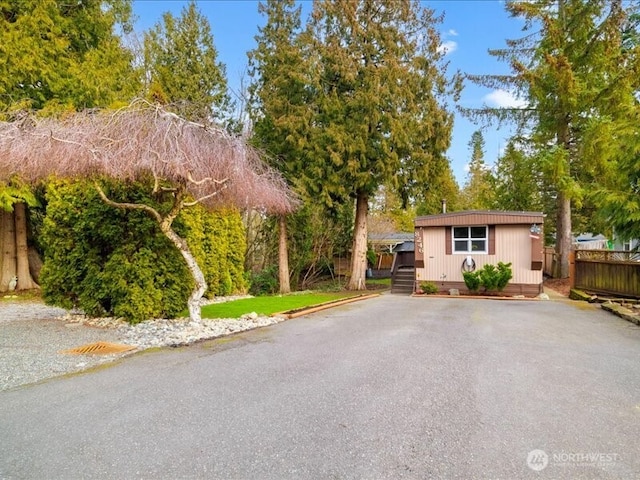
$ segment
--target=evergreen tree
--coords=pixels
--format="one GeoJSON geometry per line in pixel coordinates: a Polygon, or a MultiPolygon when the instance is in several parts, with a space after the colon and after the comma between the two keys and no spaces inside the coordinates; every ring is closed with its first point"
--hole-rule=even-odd
{"type": "MultiPolygon", "coordinates": [[[[300,33],[300,6],[296,7],[294,0],[269,0],[258,5],[259,12],[267,17],[266,26],[260,28],[257,38],[257,47],[249,53],[249,63],[252,82],[249,88],[250,100],[250,116],[253,123],[254,142],[271,156],[273,166],[279,169],[290,184],[294,182],[300,166],[296,164],[299,150],[293,125],[307,114],[305,90],[307,86],[301,81],[302,57],[298,37],[300,33]]],[[[278,245],[279,285],[280,293],[288,293],[290,289],[290,279],[287,246],[287,223],[284,216],[278,220],[279,241],[278,245]]]]}
{"type": "Polygon", "coordinates": [[[409,1],[385,2],[381,0],[328,0],[315,2],[311,20],[304,35],[310,62],[305,70],[312,95],[308,106],[313,119],[301,126],[298,141],[303,143],[301,180],[310,196],[330,206],[353,199],[356,209],[352,249],[351,275],[348,287],[352,289],[365,288],[368,201],[381,184],[391,184],[405,199],[428,183],[435,166],[447,161],[444,154],[450,142],[453,117],[446,104],[446,95],[457,92],[457,80],[447,78],[436,25],[439,21],[431,10],[409,1]]]}
{"type": "MultiPolygon", "coordinates": [[[[0,3],[0,84],[0,118],[19,122],[23,115],[22,110],[38,110],[40,115],[54,115],[79,109],[118,105],[131,100],[140,91],[140,80],[132,64],[132,55],[123,45],[116,31],[128,32],[131,28],[130,20],[131,10],[130,0],[79,1],[73,2],[58,0],[9,0],[0,3]]],[[[24,201],[31,205],[36,203],[33,195],[26,186],[21,186],[14,181],[8,184],[0,184],[0,207],[4,210],[0,224],[2,251],[0,258],[0,291],[5,291],[10,280],[17,275],[19,290],[39,287],[31,276],[27,242],[27,227],[24,201]]]]}
{"type": "Polygon", "coordinates": [[[120,37],[116,36],[116,28],[128,32],[131,27],[130,21],[131,7],[129,0],[78,1],[72,2],[57,0],[11,0],[0,3],[0,56],[3,60],[0,64],[0,113],[10,110],[31,109],[48,111],[73,110],[111,105],[119,101],[129,101],[139,90],[139,80],[132,66],[132,54],[123,47],[120,37]]]}
{"type": "Polygon", "coordinates": [[[162,21],[144,35],[144,60],[147,83],[147,96],[158,103],[166,105],[181,116],[190,120],[207,123],[224,123],[228,120],[231,110],[231,103],[228,93],[225,66],[217,60],[218,54],[209,22],[198,10],[193,0],[182,9],[180,17],[176,18],[170,12],[164,13],[162,21]]]}
{"type": "Polygon", "coordinates": [[[469,145],[471,152],[471,159],[469,163],[469,170],[466,183],[461,193],[463,208],[470,210],[483,210],[491,208],[494,201],[494,193],[492,185],[492,174],[490,168],[485,164],[484,157],[484,150],[485,142],[481,131],[477,130],[472,135],[469,145]]]}
{"type": "Polygon", "coordinates": [[[503,155],[498,160],[495,168],[493,185],[494,191],[494,208],[500,210],[525,211],[538,211],[542,209],[541,186],[541,179],[537,169],[532,167],[534,160],[517,147],[515,141],[510,140],[503,155]]]}
{"type": "Polygon", "coordinates": [[[416,203],[416,211],[417,215],[429,215],[442,213],[444,207],[447,212],[459,211],[463,209],[461,192],[449,163],[442,163],[433,171],[429,182],[420,194],[416,203]]]}
{"type": "Polygon", "coordinates": [[[624,26],[628,18],[637,12],[638,6],[632,3],[624,7],[621,0],[533,0],[528,2],[508,1],[506,7],[511,14],[525,20],[524,30],[529,34],[521,39],[507,41],[508,48],[489,52],[498,58],[509,62],[514,73],[511,77],[483,76],[469,76],[472,80],[491,88],[513,88],[528,100],[527,109],[487,110],[483,112],[501,119],[514,119],[522,126],[529,127],[528,134],[534,149],[539,152],[538,158],[555,203],[556,247],[558,258],[556,276],[563,278],[569,276],[568,258],[572,241],[572,213],[575,207],[580,208],[586,191],[591,188],[597,176],[605,174],[609,171],[604,161],[609,155],[594,155],[604,144],[609,151],[616,148],[615,138],[608,137],[604,125],[611,121],[616,122],[628,115],[628,106],[634,102],[638,57],[635,49],[625,49],[624,26]]]}

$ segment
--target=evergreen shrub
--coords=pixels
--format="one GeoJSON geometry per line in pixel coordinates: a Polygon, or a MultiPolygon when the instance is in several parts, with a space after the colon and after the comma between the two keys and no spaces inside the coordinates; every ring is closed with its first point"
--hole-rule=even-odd
{"type": "Polygon", "coordinates": [[[420,283],[420,288],[424,294],[434,294],[438,293],[439,290],[437,285],[433,282],[428,281],[424,281],[420,283]]]}
{"type": "Polygon", "coordinates": [[[250,288],[249,292],[253,295],[257,296],[273,294],[277,293],[279,289],[278,266],[276,265],[272,265],[260,271],[251,274],[250,283],[250,288]]]}
{"type": "MultiPolygon", "coordinates": [[[[183,258],[174,245],[161,233],[155,220],[143,211],[117,209],[102,202],[92,184],[86,181],[57,181],[46,186],[46,212],[43,222],[40,241],[44,248],[44,264],[40,279],[44,298],[48,303],[66,308],[78,307],[90,316],[118,316],[135,323],[150,318],[172,318],[184,311],[188,297],[193,287],[193,281],[183,258]]],[[[231,210],[210,214],[200,207],[186,209],[174,222],[175,231],[186,239],[205,275],[209,288],[205,295],[211,296],[247,290],[243,271],[244,237],[242,224],[238,212],[231,210]]],[[[145,203],[165,212],[168,205],[148,195],[149,185],[143,183],[121,184],[110,182],[105,189],[110,198],[119,202],[145,203]]]]}
{"type": "Polygon", "coordinates": [[[505,288],[512,276],[511,263],[498,262],[497,266],[491,264],[487,264],[481,269],[474,272],[463,272],[463,276],[465,284],[470,291],[477,291],[482,286],[485,291],[501,291],[505,288]]]}

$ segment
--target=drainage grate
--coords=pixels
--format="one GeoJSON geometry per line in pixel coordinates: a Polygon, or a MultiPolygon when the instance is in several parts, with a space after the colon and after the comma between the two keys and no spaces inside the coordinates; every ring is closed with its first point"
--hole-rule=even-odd
{"type": "Polygon", "coordinates": [[[106,354],[121,353],[135,349],[136,347],[127,345],[110,343],[108,342],[98,342],[86,345],[67,350],[60,351],[59,353],[66,354],[75,354],[79,355],[86,354],[106,354]]]}

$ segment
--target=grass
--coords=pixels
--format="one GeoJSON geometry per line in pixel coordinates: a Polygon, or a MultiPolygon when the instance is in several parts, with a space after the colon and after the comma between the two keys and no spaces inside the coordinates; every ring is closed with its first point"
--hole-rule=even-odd
{"type": "Polygon", "coordinates": [[[372,287],[374,286],[378,288],[382,287],[386,287],[390,288],[391,286],[391,278],[371,278],[366,280],[366,283],[367,287],[372,287]]]}
{"type": "Polygon", "coordinates": [[[38,289],[34,289],[32,290],[26,290],[10,292],[3,292],[0,296],[1,301],[32,301],[36,300],[38,301],[42,301],[41,291],[38,289]]]}
{"type": "Polygon", "coordinates": [[[260,315],[269,315],[275,313],[293,310],[360,295],[367,292],[357,291],[343,291],[341,292],[315,292],[277,296],[263,296],[243,299],[216,304],[212,304],[202,307],[202,318],[214,319],[217,318],[239,318],[244,314],[255,312],[260,315]]]}

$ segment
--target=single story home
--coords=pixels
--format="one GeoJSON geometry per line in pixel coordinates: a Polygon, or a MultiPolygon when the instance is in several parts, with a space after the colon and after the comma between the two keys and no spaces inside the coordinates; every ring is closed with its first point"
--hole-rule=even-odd
{"type": "Polygon", "coordinates": [[[415,281],[417,286],[423,281],[434,282],[442,292],[454,288],[463,292],[467,291],[462,272],[480,269],[486,264],[511,263],[513,277],[504,290],[505,294],[533,296],[537,295],[543,291],[543,222],[545,214],[537,212],[496,211],[483,211],[473,210],[417,217],[415,221],[415,281]]]}

